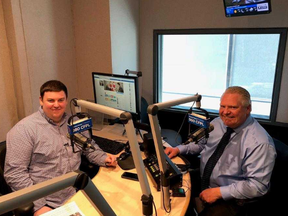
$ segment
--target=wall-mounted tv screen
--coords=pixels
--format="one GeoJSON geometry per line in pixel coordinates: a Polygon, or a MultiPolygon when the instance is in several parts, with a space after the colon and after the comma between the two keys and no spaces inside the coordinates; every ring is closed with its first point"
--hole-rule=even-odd
{"type": "Polygon", "coordinates": [[[266,14],[271,12],[271,4],[270,0],[223,0],[224,2],[225,13],[226,17],[230,17],[241,16],[251,15],[266,14]]]}

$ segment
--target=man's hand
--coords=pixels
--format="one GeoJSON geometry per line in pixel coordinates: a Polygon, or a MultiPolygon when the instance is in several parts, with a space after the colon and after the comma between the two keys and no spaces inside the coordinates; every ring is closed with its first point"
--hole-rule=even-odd
{"type": "Polygon", "coordinates": [[[200,193],[199,198],[205,203],[211,204],[215,202],[217,200],[222,198],[221,192],[220,191],[220,187],[216,187],[218,188],[210,188],[206,189],[200,193]]]}
{"type": "Polygon", "coordinates": [[[47,206],[43,206],[43,207],[37,210],[34,214],[34,216],[38,216],[49,211],[54,210],[52,209],[47,206]]]}
{"type": "Polygon", "coordinates": [[[177,147],[173,148],[169,147],[166,147],[165,152],[168,156],[170,158],[172,158],[176,156],[180,153],[180,151],[177,147]]]}
{"type": "Polygon", "coordinates": [[[112,166],[115,167],[117,165],[116,156],[108,154],[108,155],[105,160],[105,164],[108,166],[112,166]]]}

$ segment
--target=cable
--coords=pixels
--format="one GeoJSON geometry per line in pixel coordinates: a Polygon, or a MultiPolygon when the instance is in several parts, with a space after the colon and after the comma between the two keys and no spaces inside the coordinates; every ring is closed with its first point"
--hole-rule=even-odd
{"type": "MultiPolygon", "coordinates": [[[[175,142],[179,145],[183,143],[179,143],[177,140],[178,137],[183,126],[185,121],[187,118],[188,113],[190,113],[192,110],[193,105],[194,107],[195,102],[196,101],[194,101],[191,106],[189,110],[188,111],[188,112],[187,111],[184,117],[180,127],[178,131],[176,136],[175,137],[175,142]]],[[[190,132],[190,123],[188,127],[189,127],[189,134],[190,132]]]]}
{"type": "MultiPolygon", "coordinates": [[[[77,106],[76,102],[77,98],[72,98],[70,101],[70,108],[71,116],[69,118],[67,123],[72,126],[74,125],[74,117],[78,117],[76,118],[80,119],[86,116],[86,117],[91,118],[89,114],[84,112],[79,112],[75,114],[73,113],[72,104],[75,106],[77,106]]],[[[79,143],[75,142],[74,141],[74,133],[70,134],[70,140],[73,151],[73,153],[77,153],[82,151],[83,152],[87,152],[91,150],[92,149],[85,149],[85,147],[81,146],[79,143]],[[78,150],[79,151],[75,151],[75,145],[78,150]]],[[[84,136],[87,140],[91,138],[89,138],[82,133],[84,132],[80,133],[83,137],[84,136]]],[[[92,132],[90,128],[90,135],[92,138],[92,132]]]]}
{"type": "MultiPolygon", "coordinates": [[[[81,151],[78,145],[75,146],[77,147],[79,151],[75,151],[74,146],[75,142],[74,144],[73,139],[74,134],[72,134],[70,139],[73,152],[76,153],[81,151]]],[[[75,116],[74,115],[72,107],[72,101],[77,98],[72,98],[70,101],[70,108],[71,116],[75,116]]],[[[72,117],[71,121],[71,125],[74,125],[74,120],[72,117]]]]}
{"type": "Polygon", "coordinates": [[[156,216],[157,216],[157,212],[156,205],[154,201],[154,199],[152,202],[154,207],[155,215],[156,216]]]}
{"type": "Polygon", "coordinates": [[[182,180],[188,185],[181,184],[184,186],[181,186],[187,188],[187,190],[185,191],[185,195],[187,191],[192,189],[191,188],[190,186],[189,188],[189,182],[185,179],[182,180]]]}
{"type": "MultiPolygon", "coordinates": [[[[74,98],[70,100],[70,108],[71,116],[73,116],[74,115],[72,107],[72,101],[77,98],[74,98]]],[[[73,126],[73,118],[70,120],[72,121],[71,123],[73,126]]]]}
{"type": "Polygon", "coordinates": [[[171,207],[171,199],[169,199],[169,211],[166,209],[164,201],[164,195],[163,186],[161,185],[162,196],[163,204],[164,209],[166,213],[170,213],[172,208],[171,207]]]}
{"type": "Polygon", "coordinates": [[[72,106],[72,101],[76,100],[78,98],[72,98],[70,101],[70,108],[71,116],[73,116],[74,115],[73,110],[71,104],[72,106]]]}
{"type": "Polygon", "coordinates": [[[142,133],[140,129],[137,129],[140,137],[142,140],[143,142],[144,140],[142,133]]]}

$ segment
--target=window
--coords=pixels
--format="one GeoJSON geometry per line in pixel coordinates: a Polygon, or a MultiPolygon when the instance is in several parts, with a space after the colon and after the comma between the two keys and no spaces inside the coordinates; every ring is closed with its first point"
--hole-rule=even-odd
{"type": "MultiPolygon", "coordinates": [[[[271,29],[228,29],[184,30],[154,30],[154,82],[155,102],[163,102],[184,97],[198,93],[202,95],[201,107],[213,113],[218,113],[220,98],[225,89],[230,86],[241,86],[245,88],[250,92],[252,101],[252,116],[269,121],[275,121],[277,108],[284,54],[286,41],[287,29],[273,28],[271,29]]],[[[177,109],[189,109],[191,103],[174,107],[177,109]]]]}

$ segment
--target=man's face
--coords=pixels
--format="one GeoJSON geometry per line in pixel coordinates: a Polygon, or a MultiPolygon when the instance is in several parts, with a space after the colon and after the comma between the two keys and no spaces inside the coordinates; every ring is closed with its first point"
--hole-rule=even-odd
{"type": "Polygon", "coordinates": [[[61,92],[45,92],[43,98],[40,97],[39,100],[40,100],[40,104],[43,108],[43,110],[47,117],[48,117],[54,121],[55,123],[59,123],[65,111],[67,104],[67,100],[66,95],[64,91],[59,91],[61,92]]]}
{"type": "Polygon", "coordinates": [[[251,111],[251,105],[247,106],[243,106],[241,99],[242,99],[242,96],[238,94],[224,93],[221,100],[220,105],[219,113],[220,117],[225,125],[229,127],[234,129],[238,127],[243,124],[249,115],[251,111]]]}

